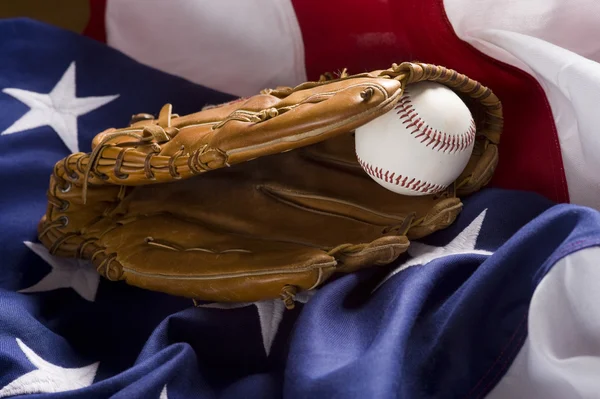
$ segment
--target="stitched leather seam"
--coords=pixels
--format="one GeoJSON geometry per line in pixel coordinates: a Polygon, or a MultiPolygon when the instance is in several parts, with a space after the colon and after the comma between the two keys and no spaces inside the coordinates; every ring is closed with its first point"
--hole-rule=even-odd
{"type": "Polygon", "coordinates": [[[306,210],[329,215],[348,218],[355,221],[366,222],[365,220],[355,217],[351,217],[341,214],[308,207],[302,203],[294,202],[289,198],[303,199],[303,198],[338,204],[344,205],[381,218],[390,219],[401,223],[405,221],[407,217],[381,212],[376,210],[353,202],[320,195],[299,192],[282,188],[279,188],[267,185],[257,185],[256,188],[262,192],[275,198],[287,204],[295,206],[306,210]]]}
{"type": "Polygon", "coordinates": [[[445,189],[446,186],[416,179],[416,178],[400,174],[396,175],[396,173],[370,164],[364,161],[360,157],[356,156],[359,162],[367,173],[371,176],[392,184],[415,191],[430,194],[445,189]]]}
{"type": "Polygon", "coordinates": [[[309,291],[314,289],[316,288],[322,283],[323,279],[323,269],[324,268],[320,267],[318,269],[318,275],[316,280],[314,284],[309,289],[309,291]]]}
{"type": "Polygon", "coordinates": [[[389,249],[401,248],[405,248],[409,246],[409,244],[405,243],[390,243],[392,244],[388,244],[376,246],[369,248],[362,249],[362,250],[356,253],[345,253],[344,256],[349,257],[360,257],[365,255],[366,254],[374,252],[378,252],[382,250],[389,249]]]}
{"type": "Polygon", "coordinates": [[[361,169],[359,165],[356,162],[334,157],[329,154],[323,154],[318,152],[311,148],[309,149],[308,147],[297,153],[302,157],[306,159],[316,163],[325,164],[329,168],[335,167],[344,170],[348,170],[355,171],[361,169]]]}
{"type": "Polygon", "coordinates": [[[450,135],[446,132],[443,132],[428,125],[419,114],[412,102],[409,90],[404,90],[404,96],[401,100],[395,107],[402,123],[413,129],[410,134],[417,139],[421,139],[421,143],[426,143],[427,148],[433,144],[432,150],[441,151],[445,153],[453,153],[465,150],[475,141],[476,127],[472,119],[467,131],[457,135],[450,135]]]}
{"type": "Polygon", "coordinates": [[[170,275],[159,273],[153,273],[143,272],[124,267],[123,271],[133,275],[139,275],[149,277],[155,277],[163,279],[184,280],[215,280],[229,278],[234,278],[255,276],[279,274],[293,274],[320,269],[326,267],[334,267],[337,265],[337,261],[333,260],[334,261],[327,262],[291,269],[276,269],[251,272],[225,273],[216,275],[194,276],[170,275]]]}

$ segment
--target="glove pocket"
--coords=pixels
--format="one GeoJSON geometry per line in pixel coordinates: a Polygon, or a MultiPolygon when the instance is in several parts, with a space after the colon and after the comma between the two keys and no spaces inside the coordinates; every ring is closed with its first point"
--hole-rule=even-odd
{"type": "Polygon", "coordinates": [[[204,301],[229,302],[250,302],[281,297],[288,307],[293,307],[293,297],[296,293],[317,287],[332,275],[337,265],[336,259],[320,249],[293,243],[266,240],[234,234],[208,227],[200,221],[183,219],[172,214],[139,215],[101,237],[102,245],[108,254],[115,254],[112,270],[117,263],[120,269],[119,279],[141,288],[204,301]]]}

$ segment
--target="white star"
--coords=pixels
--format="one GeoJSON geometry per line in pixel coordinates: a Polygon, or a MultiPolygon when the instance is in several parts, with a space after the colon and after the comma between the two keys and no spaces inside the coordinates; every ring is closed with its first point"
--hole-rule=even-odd
{"type": "MultiPolygon", "coordinates": [[[[284,314],[285,310],[285,306],[282,300],[278,299],[271,299],[256,302],[232,303],[212,303],[200,305],[197,307],[223,309],[232,309],[241,308],[254,305],[257,308],[265,352],[268,356],[284,314]]],[[[309,299],[313,296],[316,291],[312,290],[298,293],[295,297],[295,301],[302,303],[307,303],[309,299]]]]}
{"type": "Polygon", "coordinates": [[[34,252],[48,263],[52,268],[51,272],[38,282],[32,286],[18,291],[24,293],[43,292],[58,289],[72,287],[80,296],[89,301],[94,301],[98,288],[100,277],[93,267],[90,262],[79,259],[58,257],[51,255],[46,247],[41,244],[25,241],[24,243],[34,252]]]}
{"type": "Polygon", "coordinates": [[[29,372],[14,380],[0,390],[0,397],[5,397],[26,394],[63,392],[83,388],[91,385],[95,377],[99,362],[94,363],[80,368],[64,368],[50,363],[44,360],[18,338],[16,338],[17,343],[22,351],[30,362],[36,367],[36,370],[29,372]]]}
{"type": "Polygon", "coordinates": [[[165,384],[160,394],[159,399],[168,399],[167,389],[167,385],[165,384]]]}
{"type": "Polygon", "coordinates": [[[100,107],[116,99],[118,95],[76,98],[75,62],[72,62],[61,78],[49,94],[45,94],[14,88],[4,88],[3,92],[17,99],[32,108],[4,131],[0,135],[15,133],[47,125],[53,128],[71,152],[79,152],[78,140],[77,117],[100,107]]]}
{"type": "Polygon", "coordinates": [[[493,254],[493,252],[475,249],[476,242],[488,209],[485,209],[459,234],[448,244],[443,247],[432,246],[417,242],[411,242],[408,253],[412,258],[395,269],[383,279],[373,291],[376,290],[394,275],[412,266],[419,265],[424,265],[434,260],[449,256],[464,254],[477,254],[489,256],[493,254]]]}

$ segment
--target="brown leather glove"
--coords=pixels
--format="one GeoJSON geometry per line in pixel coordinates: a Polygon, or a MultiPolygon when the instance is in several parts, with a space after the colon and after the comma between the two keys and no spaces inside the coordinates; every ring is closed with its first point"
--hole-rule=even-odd
{"type": "Polygon", "coordinates": [[[459,197],[480,189],[490,180],[498,160],[497,144],[502,130],[501,102],[488,88],[450,69],[421,63],[403,63],[387,69],[349,76],[344,72],[339,78],[323,77],[318,81],[261,92],[253,97],[207,108],[184,117],[172,114],[170,104],[163,107],[157,119],[147,114],[134,115],[130,127],[106,130],[95,137],[91,153],[75,153],[58,162],[50,179],[48,210],[39,223],[39,239],[54,255],[90,259],[100,274],[110,280],[123,280],[135,286],[200,300],[221,301],[253,301],[280,296],[291,309],[295,293],[324,284],[332,274],[392,262],[408,248],[410,241],[451,225],[463,206],[459,197]],[[436,195],[404,196],[386,190],[371,179],[359,166],[354,150],[353,130],[393,108],[398,103],[406,86],[424,79],[439,82],[457,91],[471,109],[477,124],[477,139],[470,162],[454,185],[436,195]]]}

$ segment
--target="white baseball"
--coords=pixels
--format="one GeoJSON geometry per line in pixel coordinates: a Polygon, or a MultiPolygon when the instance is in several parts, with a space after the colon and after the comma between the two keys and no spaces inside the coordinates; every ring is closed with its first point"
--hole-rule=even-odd
{"type": "Polygon", "coordinates": [[[457,94],[443,84],[424,81],[408,86],[399,102],[394,109],[356,129],[355,134],[356,155],[363,169],[380,185],[394,192],[405,195],[425,195],[443,191],[457,178],[467,165],[473,149],[476,128],[471,112],[457,94]]]}

